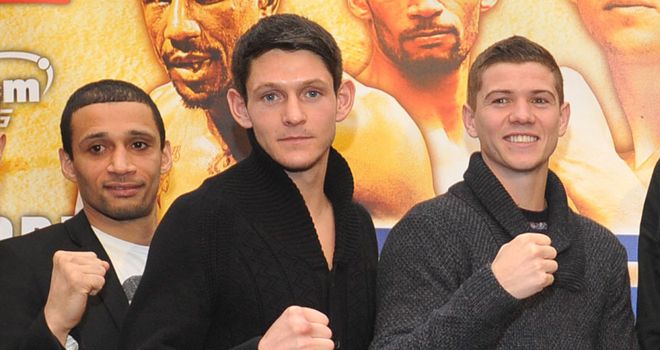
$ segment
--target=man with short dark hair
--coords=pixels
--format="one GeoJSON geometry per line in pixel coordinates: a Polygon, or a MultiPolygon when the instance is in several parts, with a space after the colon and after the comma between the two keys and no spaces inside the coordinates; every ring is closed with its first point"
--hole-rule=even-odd
{"type": "Polygon", "coordinates": [[[84,206],[82,211],[66,222],[53,225],[22,237],[13,238],[0,242],[0,299],[3,306],[0,315],[0,349],[116,349],[120,327],[145,264],[150,242],[157,224],[156,197],[160,176],[168,171],[171,164],[170,148],[166,141],[163,123],[156,106],[146,93],[130,83],[112,80],[103,80],[82,86],[67,101],[60,125],[63,147],[59,152],[62,171],[66,178],[77,184],[84,206]]]}
{"type": "Polygon", "coordinates": [[[607,229],[570,210],[561,180],[548,168],[549,159],[568,124],[571,106],[563,100],[562,76],[554,59],[542,46],[521,37],[512,37],[493,44],[477,57],[469,72],[467,101],[462,114],[467,134],[480,140],[481,151],[472,155],[463,181],[451,187],[447,193],[415,207],[393,228],[383,249],[379,265],[377,313],[373,349],[636,349],[625,249],[607,229]]]}
{"type": "Polygon", "coordinates": [[[317,24],[296,15],[274,15],[261,20],[238,41],[231,62],[236,86],[227,92],[228,102],[236,122],[247,130],[254,151],[247,158],[228,170],[205,181],[200,188],[178,199],[165,216],[156,233],[143,279],[125,324],[120,345],[121,349],[202,348],[270,349],[365,349],[371,340],[375,306],[375,274],[377,251],[374,226],[366,210],[352,201],[353,179],[346,161],[331,147],[335,134],[336,123],[345,119],[351,110],[356,89],[350,80],[342,80],[342,63],[340,51],[331,35],[317,24]]]}
{"type": "MultiPolygon", "coordinates": [[[[226,94],[231,84],[231,52],[238,37],[261,18],[274,14],[279,6],[280,0],[250,1],[220,2],[203,2],[192,0],[175,0],[167,2],[142,2],[145,23],[155,50],[169,74],[171,81],[155,89],[151,94],[162,113],[175,156],[173,168],[163,180],[159,194],[160,214],[164,214],[177,197],[198,187],[206,178],[226,170],[247,155],[250,149],[245,132],[232,118],[227,103],[226,94]]],[[[369,88],[353,80],[356,87],[355,105],[347,122],[338,125],[334,146],[350,164],[357,185],[354,192],[354,199],[365,206],[380,227],[390,227],[416,203],[433,196],[430,167],[424,144],[417,127],[394,98],[379,90],[369,88]]],[[[345,73],[344,79],[352,79],[345,73]]]]}

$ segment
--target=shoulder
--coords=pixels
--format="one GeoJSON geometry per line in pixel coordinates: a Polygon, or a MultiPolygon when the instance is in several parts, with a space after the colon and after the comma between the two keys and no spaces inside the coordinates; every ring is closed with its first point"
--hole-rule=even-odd
{"type": "Polygon", "coordinates": [[[587,249],[588,255],[592,255],[596,259],[609,257],[618,260],[623,260],[627,261],[627,253],[625,248],[614,233],[595,221],[584,216],[571,212],[573,219],[571,222],[577,227],[574,228],[579,231],[587,249]]]}
{"type": "Polygon", "coordinates": [[[70,250],[75,248],[75,245],[68,234],[64,224],[59,223],[35,231],[31,233],[20,236],[7,239],[0,241],[0,261],[5,261],[9,260],[20,261],[26,265],[43,266],[48,268],[52,262],[52,257],[55,251],[60,250],[70,250]]]}
{"type": "Polygon", "coordinates": [[[459,244],[469,236],[483,230],[467,230],[478,214],[471,206],[452,192],[448,192],[434,198],[422,202],[413,207],[392,229],[388,236],[387,243],[399,245],[423,245],[427,246],[459,244]]]}

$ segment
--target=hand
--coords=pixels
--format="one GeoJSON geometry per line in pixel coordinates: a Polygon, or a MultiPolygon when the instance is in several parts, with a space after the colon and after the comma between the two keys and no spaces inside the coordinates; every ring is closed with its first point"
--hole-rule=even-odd
{"type": "Polygon", "coordinates": [[[271,326],[260,341],[258,347],[259,350],[324,349],[330,350],[334,349],[334,341],[331,339],[332,333],[328,327],[329,321],[326,315],[314,309],[297,306],[289,306],[282,314],[271,326]]]}
{"type": "Polygon", "coordinates": [[[493,272],[500,285],[510,294],[517,299],[524,299],[537,293],[554,282],[553,273],[559,268],[555,259],[557,252],[551,245],[551,239],[546,235],[535,233],[525,233],[519,235],[509,242],[501,247],[491,266],[493,272]]]}
{"type": "Polygon", "coordinates": [[[46,322],[49,328],[63,346],[66,342],[66,339],[69,333],[80,321],[84,313],[89,295],[95,295],[103,288],[105,281],[105,274],[110,267],[109,263],[98,259],[94,252],[80,252],[56,251],[53,257],[53,265],[50,288],[44,311],[46,322]]]}

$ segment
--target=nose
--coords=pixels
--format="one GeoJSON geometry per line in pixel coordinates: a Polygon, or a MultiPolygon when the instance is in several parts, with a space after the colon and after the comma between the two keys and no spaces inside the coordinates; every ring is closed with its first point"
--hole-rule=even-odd
{"type": "Polygon", "coordinates": [[[519,100],[514,103],[513,108],[510,114],[509,119],[511,123],[518,123],[520,124],[533,123],[535,119],[534,112],[530,101],[524,100],[519,100]]]}
{"type": "Polygon", "coordinates": [[[285,108],[283,115],[283,123],[288,126],[293,126],[301,124],[306,121],[306,116],[298,99],[294,97],[295,98],[288,98],[286,103],[285,108]]]}
{"type": "Polygon", "coordinates": [[[201,30],[199,24],[191,15],[191,10],[187,1],[183,0],[173,0],[168,8],[169,12],[166,26],[164,34],[166,38],[176,42],[188,40],[191,38],[201,36],[201,30]]]}
{"type": "Polygon", "coordinates": [[[426,18],[438,16],[446,9],[443,3],[437,0],[420,0],[418,1],[412,1],[407,10],[408,16],[413,18],[418,17],[426,18]]]}
{"type": "Polygon", "coordinates": [[[124,147],[119,147],[115,148],[111,156],[110,162],[107,168],[108,172],[119,175],[123,175],[128,174],[134,172],[136,168],[133,162],[129,153],[124,147]]]}

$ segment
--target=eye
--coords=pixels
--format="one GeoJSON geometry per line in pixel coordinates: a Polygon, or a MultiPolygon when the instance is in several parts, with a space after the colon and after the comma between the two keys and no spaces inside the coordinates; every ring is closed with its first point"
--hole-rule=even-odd
{"type": "Polygon", "coordinates": [[[315,90],[311,90],[307,92],[306,91],[306,96],[310,98],[316,98],[321,96],[321,93],[319,91],[315,90]]]}
{"type": "Polygon", "coordinates": [[[160,0],[143,0],[144,4],[148,4],[155,3],[160,4],[169,3],[172,1],[160,0]]]}
{"type": "Polygon", "coordinates": [[[137,141],[132,144],[132,148],[135,149],[142,150],[147,148],[148,146],[148,144],[144,142],[140,141],[137,141]]]}
{"type": "Polygon", "coordinates": [[[94,154],[98,154],[102,153],[105,149],[105,147],[101,145],[92,145],[89,149],[90,153],[94,154]]]}
{"type": "Polygon", "coordinates": [[[509,102],[509,99],[505,97],[500,97],[492,100],[492,103],[495,104],[504,104],[509,102]]]}
{"type": "Polygon", "coordinates": [[[262,100],[267,103],[273,103],[279,101],[280,97],[275,93],[267,93],[262,96],[262,100]]]}
{"type": "Polygon", "coordinates": [[[535,97],[530,101],[534,104],[538,104],[542,105],[550,103],[551,102],[547,99],[542,97],[535,97]]]}

